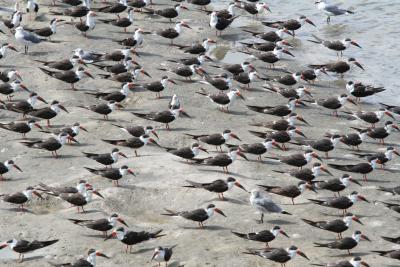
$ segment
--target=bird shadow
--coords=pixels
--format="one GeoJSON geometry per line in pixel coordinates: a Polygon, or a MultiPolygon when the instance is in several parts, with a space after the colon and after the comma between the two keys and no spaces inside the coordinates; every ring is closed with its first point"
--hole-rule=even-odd
{"type": "Polygon", "coordinates": [[[249,179],[253,179],[252,178],[244,175],[229,171],[230,172],[226,173],[225,172],[221,170],[205,169],[200,169],[200,171],[207,172],[215,172],[223,174],[228,174],[233,175],[237,177],[249,179]]]}
{"type": "Polygon", "coordinates": [[[29,52],[29,55],[32,56],[42,56],[50,54],[48,53],[52,53],[51,51],[47,51],[43,52],[41,51],[38,51],[34,52],[29,52]]]}
{"type": "Polygon", "coordinates": [[[23,259],[24,262],[30,261],[37,260],[44,258],[44,256],[32,256],[30,257],[24,257],[24,261],[23,259]]]}
{"type": "Polygon", "coordinates": [[[48,155],[46,156],[41,156],[35,157],[33,158],[40,159],[48,159],[52,158],[56,159],[60,159],[75,158],[79,157],[81,156],[73,155],[58,155],[58,157],[56,158],[52,155],[48,155]]]}
{"type": "Polygon", "coordinates": [[[2,210],[14,212],[21,212],[25,213],[26,211],[26,213],[35,214],[35,213],[27,209],[23,208],[24,209],[16,208],[3,208],[5,209],[0,209],[2,210]]]}
{"type": "MultiPolygon", "coordinates": [[[[357,253],[351,253],[351,256],[355,257],[359,257],[363,256],[370,255],[370,253],[364,252],[359,252],[357,253]]],[[[347,253],[342,253],[344,254],[332,255],[328,257],[341,258],[347,257],[350,255],[347,253]]]]}
{"type": "MultiPolygon", "coordinates": [[[[213,231],[222,230],[230,230],[232,229],[223,226],[215,225],[205,225],[204,228],[204,230],[209,230],[213,231]]],[[[197,227],[191,226],[185,226],[181,228],[184,228],[182,229],[189,230],[197,230],[200,228],[196,226],[197,227]]]]}
{"type": "Polygon", "coordinates": [[[251,116],[245,111],[231,111],[233,110],[229,111],[229,114],[234,115],[249,116],[251,116]]]}
{"type": "Polygon", "coordinates": [[[149,251],[153,251],[154,250],[153,246],[152,248],[142,248],[138,250],[132,252],[129,254],[137,254],[144,253],[149,251]]]}
{"type": "Polygon", "coordinates": [[[101,234],[81,234],[86,237],[99,238],[104,239],[104,236],[101,234]]]}
{"type": "Polygon", "coordinates": [[[235,204],[242,205],[246,205],[249,204],[245,201],[243,201],[236,199],[224,197],[224,199],[221,199],[217,197],[215,198],[213,198],[202,202],[201,204],[203,204],[217,201],[224,202],[229,202],[235,204]]]}
{"type": "Polygon", "coordinates": [[[279,219],[275,219],[273,220],[263,221],[270,224],[279,225],[292,225],[296,223],[284,220],[279,219]]]}
{"type": "Polygon", "coordinates": [[[178,127],[176,128],[172,128],[169,130],[164,128],[158,129],[156,130],[161,131],[190,131],[195,129],[184,127],[178,127]]]}

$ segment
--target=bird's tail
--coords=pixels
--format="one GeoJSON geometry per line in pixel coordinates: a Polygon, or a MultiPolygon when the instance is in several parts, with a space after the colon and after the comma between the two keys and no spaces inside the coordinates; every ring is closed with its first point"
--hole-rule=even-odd
{"type": "Polygon", "coordinates": [[[328,247],[329,245],[329,244],[315,243],[314,242],[315,247],[328,247]]]}
{"type": "Polygon", "coordinates": [[[267,191],[269,192],[273,189],[277,188],[277,186],[273,186],[263,185],[256,185],[263,188],[267,191]]]}
{"type": "Polygon", "coordinates": [[[35,148],[35,145],[39,143],[41,141],[33,141],[31,142],[19,142],[22,144],[26,146],[31,148],[35,148]]]}
{"type": "Polygon", "coordinates": [[[97,170],[92,168],[86,167],[84,167],[85,169],[92,173],[98,172],[97,171],[97,170]]]}
{"type": "Polygon", "coordinates": [[[328,164],[328,166],[333,168],[336,169],[343,171],[347,171],[348,169],[346,165],[330,164],[328,164]]]}
{"type": "Polygon", "coordinates": [[[256,112],[263,113],[263,110],[269,107],[267,106],[260,106],[246,105],[249,109],[256,112]]]}
{"type": "Polygon", "coordinates": [[[387,192],[393,193],[393,188],[383,187],[379,186],[377,189],[377,190],[387,192]]]}
{"type": "Polygon", "coordinates": [[[191,188],[201,188],[201,183],[194,182],[189,180],[187,180],[185,181],[191,185],[188,185],[182,187],[191,188]]]}
{"type": "Polygon", "coordinates": [[[324,202],[325,201],[313,199],[307,199],[310,201],[315,204],[322,205],[324,202]]]}
{"type": "Polygon", "coordinates": [[[67,219],[70,221],[75,224],[79,225],[87,220],[72,219],[67,219]]]}
{"type": "Polygon", "coordinates": [[[146,118],[146,114],[140,113],[138,113],[132,112],[132,114],[138,117],[142,118],[146,118]]]}
{"type": "Polygon", "coordinates": [[[168,213],[164,213],[160,215],[169,216],[179,216],[180,212],[175,211],[167,209],[164,208],[164,210],[168,213]]]}
{"type": "Polygon", "coordinates": [[[378,103],[386,108],[392,108],[396,107],[396,106],[385,104],[380,102],[378,103]]]}
{"type": "Polygon", "coordinates": [[[303,221],[308,224],[312,226],[317,227],[317,223],[313,221],[305,219],[300,219],[303,221]]]}
{"type": "Polygon", "coordinates": [[[254,36],[260,34],[260,32],[257,32],[249,30],[243,29],[243,31],[251,34],[254,36]]]}
{"type": "Polygon", "coordinates": [[[118,145],[120,143],[126,141],[124,140],[115,140],[101,139],[102,141],[113,145],[118,145]]]}
{"type": "Polygon", "coordinates": [[[240,233],[232,231],[231,232],[231,233],[239,237],[244,239],[248,239],[247,236],[247,234],[240,233]]]}
{"type": "Polygon", "coordinates": [[[98,74],[101,78],[106,79],[108,79],[112,76],[109,74],[98,74]]]}
{"type": "Polygon", "coordinates": [[[60,240],[56,239],[55,240],[41,241],[40,242],[42,246],[42,247],[46,247],[56,243],[60,240]]]}
{"type": "Polygon", "coordinates": [[[153,238],[158,238],[166,235],[164,234],[159,234],[164,230],[160,229],[162,230],[155,231],[157,232],[149,233],[150,238],[155,239],[153,238]]]}
{"type": "Polygon", "coordinates": [[[51,76],[53,72],[49,70],[39,67],[40,71],[41,70],[46,74],[50,76],[51,76]]]}
{"type": "Polygon", "coordinates": [[[370,251],[376,253],[377,253],[381,256],[383,256],[392,251],[370,251]]]}
{"type": "Polygon", "coordinates": [[[50,10],[49,13],[53,15],[56,15],[59,16],[64,14],[62,12],[58,12],[50,10]]]}
{"type": "Polygon", "coordinates": [[[400,236],[395,238],[382,236],[382,239],[386,240],[386,241],[398,244],[400,243],[400,236]]]}
{"type": "Polygon", "coordinates": [[[350,10],[346,10],[346,13],[349,14],[355,14],[355,12],[350,10]]]}

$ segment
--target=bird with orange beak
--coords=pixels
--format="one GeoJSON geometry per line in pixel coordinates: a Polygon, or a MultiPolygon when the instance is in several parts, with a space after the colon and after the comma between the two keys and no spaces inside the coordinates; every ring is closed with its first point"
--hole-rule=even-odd
{"type": "Polygon", "coordinates": [[[35,195],[41,199],[43,199],[43,198],[40,193],[37,192],[33,187],[29,186],[24,191],[11,194],[4,194],[0,195],[0,198],[5,202],[17,205],[19,205],[20,210],[24,210],[24,205],[31,201],[33,197],[33,195],[35,195]]]}

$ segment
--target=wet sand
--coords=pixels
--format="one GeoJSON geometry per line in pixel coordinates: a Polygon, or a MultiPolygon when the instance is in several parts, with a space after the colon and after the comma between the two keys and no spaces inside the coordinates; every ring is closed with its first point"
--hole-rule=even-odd
{"type": "MultiPolygon", "coordinates": [[[[47,261],[61,263],[73,260],[93,247],[107,254],[111,259],[97,259],[97,266],[153,266],[150,261],[154,247],[176,245],[170,266],[280,266],[260,258],[242,254],[246,248],[263,248],[262,244],[236,238],[230,231],[249,232],[269,229],[278,224],[289,234],[290,239],[280,236],[270,244],[275,247],[298,246],[315,263],[331,262],[350,258],[345,252],[313,247],[313,242],[329,242],[335,239],[335,235],[306,225],[299,219],[330,220],[342,217],[339,211],[310,204],[307,198],[323,198],[332,196],[331,192],[319,191],[318,195],[309,191],[295,200],[297,205],[291,205],[291,200],[274,195],[270,196],[294,216],[267,215],[262,226],[254,221],[260,217],[249,205],[247,193],[236,188],[226,194],[227,201],[220,201],[214,194],[201,190],[182,188],[186,179],[205,182],[229,177],[218,168],[189,164],[157,147],[149,146],[139,150],[140,157],[135,157],[132,149],[119,147],[129,158],[119,160],[117,167],[125,164],[134,169],[136,177],[131,176],[120,181],[120,188],[112,187],[111,182],[88,173],[83,167],[101,167],[96,162],[82,157],[81,151],[103,153],[108,152],[113,148],[99,139],[122,139],[130,137],[111,124],[155,125],[160,138],[157,142],[164,147],[178,147],[189,145],[194,141],[182,134],[216,133],[229,128],[246,143],[262,141],[247,131],[266,129],[248,126],[252,122],[272,121],[277,117],[254,113],[246,108],[244,104],[261,105],[282,105],[287,101],[278,95],[260,91],[263,80],[253,83],[250,90],[241,90],[247,101],[238,100],[229,113],[221,113],[207,98],[194,94],[202,87],[211,93],[216,90],[206,85],[187,82],[170,75],[179,84],[170,86],[162,94],[162,99],[158,100],[153,92],[133,92],[124,104],[127,109],[111,113],[110,121],[101,120],[99,115],[85,111],[77,107],[101,102],[83,93],[89,91],[111,91],[119,88],[119,84],[101,79],[97,74],[104,73],[91,65],[89,69],[96,79],[86,79],[77,84],[78,91],[71,91],[68,85],[45,75],[37,68],[41,65],[32,59],[53,60],[67,58],[76,47],[104,52],[120,47],[111,39],[123,39],[129,36],[116,27],[99,23],[87,39],[81,36],[69,25],[60,26],[54,40],[66,41],[61,44],[43,43],[31,48],[28,56],[10,51],[6,59],[0,61],[2,69],[8,66],[20,70],[25,84],[48,101],[59,100],[70,112],[62,113],[52,122],[56,128],[79,122],[90,132],[78,135],[79,145],[67,145],[59,151],[60,159],[50,159],[50,153],[25,147],[19,143],[19,135],[0,129],[2,141],[1,160],[13,159],[24,170],[23,174],[13,171],[5,175],[12,180],[1,182],[0,193],[13,193],[40,182],[53,185],[73,185],[80,179],[89,180],[104,196],[105,200],[97,198],[86,207],[87,214],[79,214],[65,202],[49,197],[44,201],[35,200],[28,206],[29,212],[12,211],[13,206],[6,203],[0,204],[0,240],[7,240],[13,237],[31,240],[61,239],[57,244],[25,256],[27,261],[17,266],[48,266],[47,261]],[[66,218],[98,219],[115,212],[120,214],[134,231],[163,229],[166,237],[136,245],[130,255],[125,254],[122,244],[115,239],[106,241],[96,232],[72,224],[66,218]],[[185,109],[192,119],[180,118],[171,124],[172,131],[166,131],[163,125],[146,121],[133,116],[130,112],[166,111],[169,99],[174,93],[181,97],[185,109]],[[203,207],[212,202],[226,214],[227,218],[217,215],[207,221],[205,230],[198,230],[195,223],[159,215],[164,209],[189,210],[203,207]]],[[[397,247],[383,240],[379,236],[398,236],[398,215],[380,205],[373,205],[376,200],[398,203],[398,198],[376,190],[377,186],[398,186],[399,163],[396,159],[389,163],[386,171],[376,170],[369,177],[369,183],[362,182],[363,186],[351,185],[346,194],[356,189],[372,203],[358,203],[349,210],[360,217],[364,225],[354,224],[343,236],[350,236],[354,230],[360,230],[371,239],[371,243],[363,241],[353,252],[372,266],[397,266],[399,262],[374,255],[370,250],[389,250],[397,247]]],[[[236,178],[250,191],[258,184],[275,185],[297,184],[298,180],[272,172],[272,170],[285,170],[291,167],[268,160],[259,163],[254,156],[248,155],[250,161],[238,160],[229,167],[230,175],[236,178]]],[[[363,127],[367,125],[341,117],[333,118],[326,109],[311,105],[297,110],[312,126],[298,124],[308,138],[321,138],[327,131],[345,133],[351,132],[350,126],[363,127]]],[[[144,47],[139,49],[140,58],[136,58],[153,78],[140,78],[138,83],[157,80],[165,73],[155,69],[167,59],[176,59],[188,56],[157,36],[145,36],[144,47]]],[[[208,17],[190,5],[191,11],[182,13],[182,18],[187,19],[193,31],[187,30],[175,41],[180,44],[188,44],[215,35],[207,25],[208,17]]],[[[305,41],[306,35],[319,29],[300,29],[298,38],[289,41],[297,47],[292,51],[297,58],[281,60],[278,65],[293,70],[303,69],[306,64],[315,63],[314,59],[306,62],[301,53],[311,45],[305,41]]],[[[345,81],[322,76],[322,80],[310,87],[316,99],[345,93],[345,81]]],[[[135,13],[135,25],[129,28],[130,33],[137,25],[146,30],[173,26],[167,20],[135,13]]],[[[346,147],[340,143],[329,160],[324,160],[324,164],[335,162],[340,164],[362,162],[346,147]]],[[[218,41],[217,50],[235,47],[235,40],[251,37],[237,28],[229,28],[218,41]]],[[[8,250],[0,251],[1,266],[15,266],[16,255],[8,250]]],[[[369,139],[361,146],[362,152],[384,151],[384,147],[369,139]]],[[[270,70],[258,60],[253,62],[262,75],[281,75],[278,71],[270,70]]],[[[13,113],[1,111],[1,122],[13,121],[21,117],[13,113]]],[[[377,110],[377,105],[363,104],[356,107],[349,104],[346,109],[377,110]]],[[[268,156],[275,154],[283,155],[300,151],[298,146],[290,145],[288,153],[274,150],[268,156]]],[[[298,256],[289,266],[308,266],[309,262],[298,256]]],[[[222,61],[239,63],[243,57],[233,53],[222,61]]],[[[44,15],[31,26],[47,25],[50,18],[44,15]]],[[[29,135],[29,139],[49,137],[35,129],[29,135]]],[[[386,141],[397,146],[399,133],[394,133],[386,141]]],[[[207,63],[204,69],[213,74],[221,73],[207,63]]],[[[168,1],[156,0],[156,8],[163,8],[168,1]]],[[[346,79],[359,77],[359,70],[354,70],[346,79]]],[[[26,99],[27,93],[15,93],[17,99],[26,99]]],[[[23,47],[15,43],[14,37],[6,39],[23,51],[23,47]]],[[[313,20],[324,24],[324,17],[319,15],[313,20]]],[[[335,177],[339,177],[342,172],[331,169],[335,177]]],[[[49,8],[41,4],[41,15],[49,8]]],[[[0,5],[11,6],[10,2],[0,1],[0,5]]],[[[211,155],[215,155],[215,147],[209,147],[211,155]]],[[[102,13],[100,18],[115,18],[102,13]]],[[[210,56],[223,57],[211,51],[210,56]]],[[[361,181],[361,175],[352,175],[361,181]]],[[[320,51],[326,56],[330,51],[320,51]]],[[[244,21],[256,25],[249,19],[244,21]]],[[[94,7],[103,5],[95,2],[94,7]]],[[[210,156],[203,153],[200,157],[210,156]]],[[[323,176],[318,180],[331,177],[323,176]]],[[[268,17],[274,19],[274,13],[268,17]]]]}

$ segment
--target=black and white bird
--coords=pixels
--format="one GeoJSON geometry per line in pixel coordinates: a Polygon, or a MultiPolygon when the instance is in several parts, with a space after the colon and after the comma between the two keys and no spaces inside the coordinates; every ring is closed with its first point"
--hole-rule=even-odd
{"type": "Polygon", "coordinates": [[[314,43],[320,44],[325,47],[336,52],[339,57],[339,52],[341,57],[342,55],[343,57],[343,51],[349,48],[351,45],[361,48],[361,47],[358,43],[353,40],[349,38],[346,38],[342,40],[332,41],[324,40],[314,35],[312,36],[316,39],[314,40],[307,40],[314,43]]]}
{"type": "Polygon", "coordinates": [[[7,50],[9,49],[14,51],[17,52],[19,51],[12,45],[8,43],[5,43],[0,46],[0,59],[4,59],[5,58],[7,54],[7,50]]]}
{"type": "Polygon", "coordinates": [[[168,263],[171,259],[173,252],[173,248],[176,246],[167,247],[163,247],[159,246],[154,249],[153,257],[152,255],[151,261],[155,261],[158,262],[158,267],[162,266],[161,265],[161,262],[165,262],[165,266],[168,266],[168,263]]]}
{"type": "Polygon", "coordinates": [[[264,230],[257,232],[250,233],[244,234],[246,233],[240,233],[232,231],[233,234],[241,238],[249,240],[254,241],[265,243],[267,248],[269,248],[269,242],[273,241],[280,233],[288,238],[290,238],[289,237],[285,231],[279,226],[275,226],[270,230],[264,230]]]}
{"type": "Polygon", "coordinates": [[[58,242],[59,241],[58,239],[45,241],[40,241],[36,240],[32,241],[13,239],[7,241],[0,244],[0,249],[2,249],[8,247],[13,251],[19,254],[18,261],[19,262],[23,262],[24,258],[24,254],[32,252],[38,249],[40,249],[54,244],[58,242]]]}
{"type": "Polygon", "coordinates": [[[214,11],[210,15],[210,21],[209,23],[210,27],[214,28],[216,32],[217,37],[219,31],[219,36],[222,36],[222,31],[229,27],[232,23],[237,17],[238,16],[234,17],[228,19],[220,17],[218,17],[218,13],[214,11]]]}
{"type": "Polygon", "coordinates": [[[237,89],[231,89],[228,93],[224,94],[226,93],[221,92],[213,94],[207,93],[205,91],[197,92],[198,94],[203,95],[210,99],[210,101],[218,105],[219,109],[223,111],[229,112],[229,108],[235,101],[237,97],[238,97],[244,100],[244,98],[240,91],[237,89]]]}
{"type": "Polygon", "coordinates": [[[93,249],[89,249],[87,253],[88,256],[85,258],[80,258],[72,262],[59,264],[57,263],[53,263],[49,262],[52,266],[57,267],[67,267],[65,266],[72,267],[96,267],[97,257],[103,257],[107,259],[109,259],[109,257],[101,252],[97,250],[93,249]]]}

